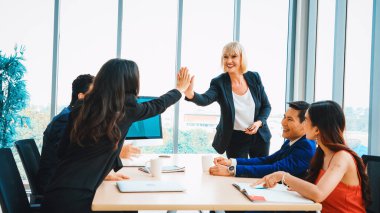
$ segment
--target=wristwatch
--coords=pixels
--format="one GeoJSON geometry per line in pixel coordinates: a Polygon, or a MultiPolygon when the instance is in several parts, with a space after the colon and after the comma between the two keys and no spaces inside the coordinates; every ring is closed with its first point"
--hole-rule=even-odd
{"type": "Polygon", "coordinates": [[[235,174],[235,166],[229,166],[228,169],[229,174],[232,176],[236,175],[235,174]]]}

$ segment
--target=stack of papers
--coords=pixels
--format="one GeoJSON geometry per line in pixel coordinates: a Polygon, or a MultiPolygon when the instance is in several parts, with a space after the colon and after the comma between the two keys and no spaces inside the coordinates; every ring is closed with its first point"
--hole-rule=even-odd
{"type": "MultiPolygon", "coordinates": [[[[162,173],[168,173],[179,172],[183,172],[185,171],[185,167],[180,167],[176,165],[171,165],[169,166],[163,166],[162,169],[162,173]]],[[[137,169],[139,169],[139,170],[144,172],[149,173],[149,171],[150,167],[141,167],[137,169]]]]}
{"type": "Polygon", "coordinates": [[[298,193],[294,191],[291,191],[287,190],[287,187],[281,184],[277,184],[275,187],[271,188],[265,188],[261,186],[257,186],[253,187],[248,183],[233,183],[232,185],[242,193],[250,200],[254,202],[275,202],[288,203],[309,204],[313,204],[314,202],[302,196],[298,193]]]}

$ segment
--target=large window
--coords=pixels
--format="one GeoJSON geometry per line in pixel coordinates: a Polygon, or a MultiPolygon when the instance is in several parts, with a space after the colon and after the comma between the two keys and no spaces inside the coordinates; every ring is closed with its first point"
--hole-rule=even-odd
{"type": "MultiPolygon", "coordinates": [[[[234,14],[235,0],[184,0],[181,39],[181,57],[176,56],[178,0],[153,1],[149,0],[123,0],[123,15],[121,57],[135,61],[139,65],[141,85],[140,96],[160,96],[175,86],[176,58],[180,58],[180,65],[188,67],[195,78],[195,92],[202,93],[209,88],[211,80],[223,72],[221,65],[221,54],[223,46],[233,40],[234,14]]],[[[34,2],[24,0],[0,1],[1,34],[0,49],[4,53],[13,54],[13,49],[16,44],[25,46],[26,86],[30,96],[30,105],[20,113],[30,118],[23,127],[17,129],[17,139],[34,138],[41,147],[43,132],[50,120],[54,11],[54,1],[45,0],[34,2]]],[[[91,74],[96,75],[101,66],[108,60],[116,57],[118,16],[118,0],[68,0],[60,2],[60,17],[58,67],[58,94],[57,98],[58,112],[70,102],[72,81],[80,74],[91,74]]],[[[245,48],[248,58],[248,70],[259,72],[272,107],[268,123],[273,136],[270,152],[277,151],[282,144],[281,120],[285,109],[286,66],[289,1],[269,0],[242,0],[240,11],[240,41],[245,48]]],[[[368,152],[368,118],[372,20],[372,1],[349,0],[347,4],[347,16],[345,66],[344,105],[347,121],[347,143],[360,155],[368,152]]],[[[181,99],[179,111],[179,130],[179,153],[215,153],[211,145],[220,117],[220,109],[217,103],[202,108],[181,99]]],[[[336,0],[318,0],[315,88],[315,101],[332,99],[333,79],[335,15],[336,0]]],[[[164,139],[164,146],[143,148],[144,153],[155,152],[171,153],[173,149],[173,133],[174,107],[170,107],[162,116],[164,139]]]]}
{"type": "Polygon", "coordinates": [[[40,147],[42,140],[42,135],[45,128],[50,119],[51,76],[52,62],[52,50],[54,1],[41,1],[35,2],[24,0],[15,0],[13,1],[0,1],[0,8],[1,32],[0,46],[0,50],[9,55],[14,53],[13,49],[15,45],[24,45],[26,49],[24,53],[25,60],[23,64],[25,65],[27,71],[24,78],[26,81],[26,88],[30,97],[30,105],[20,113],[29,118],[25,126],[18,128],[16,139],[34,138],[40,147]]]}
{"type": "Polygon", "coordinates": [[[116,57],[117,16],[117,0],[107,0],[101,1],[83,0],[79,1],[71,0],[66,1],[61,1],[60,38],[59,48],[58,91],[58,108],[59,110],[69,104],[71,99],[71,86],[72,82],[78,75],[85,74],[89,74],[96,75],[102,65],[108,60],[116,57]]]}
{"type": "Polygon", "coordinates": [[[315,101],[324,100],[332,100],[332,89],[333,71],[334,49],[334,43],[335,9],[335,0],[319,0],[318,3],[317,35],[316,54],[316,65],[315,88],[315,101]]]}
{"type": "Polygon", "coordinates": [[[288,1],[284,1],[268,0],[264,1],[256,0],[243,0],[241,7],[241,42],[244,46],[248,57],[248,69],[259,73],[272,107],[272,111],[268,120],[268,125],[273,136],[271,141],[270,154],[276,151],[281,147],[283,140],[282,136],[281,123],[285,108],[285,102],[286,68],[287,46],[288,20],[288,1]]]}
{"type": "MultiPolygon", "coordinates": [[[[31,138],[34,138],[40,148],[42,144],[42,135],[50,119],[51,81],[53,30],[53,20],[54,8],[53,1],[39,1],[37,2],[25,0],[15,0],[13,1],[0,1],[0,8],[1,31],[0,36],[0,50],[8,56],[14,54],[14,50],[15,45],[23,45],[25,48],[24,56],[25,60],[23,63],[26,68],[26,72],[24,79],[26,82],[26,88],[29,94],[30,100],[28,107],[19,113],[26,118],[25,126],[17,126],[15,140],[31,138]]],[[[17,152],[13,152],[21,175],[25,181],[26,176],[17,152]]]]}
{"type": "Polygon", "coordinates": [[[369,96],[370,74],[372,18],[372,1],[352,0],[348,2],[347,14],[346,45],[345,76],[344,107],[347,122],[346,135],[348,145],[356,151],[360,155],[368,153],[368,130],[369,96]]]}
{"type": "MultiPolygon", "coordinates": [[[[221,62],[222,47],[233,40],[233,19],[234,5],[232,0],[211,0],[207,1],[199,0],[189,0],[184,1],[183,20],[182,66],[187,66],[195,77],[195,82],[194,91],[200,93],[205,92],[209,87],[211,80],[222,73],[221,62]]],[[[190,102],[182,101],[180,105],[179,140],[178,144],[179,153],[202,153],[215,152],[211,145],[220,116],[220,110],[217,103],[204,107],[199,107],[190,102]]]]}
{"type": "MultiPolygon", "coordinates": [[[[177,0],[158,1],[142,0],[126,0],[124,4],[122,51],[122,58],[133,60],[138,64],[140,73],[140,96],[159,96],[174,88],[175,84],[175,65],[176,43],[177,17],[177,0]]],[[[174,108],[172,105],[167,111],[162,114],[162,118],[164,145],[157,147],[143,147],[143,153],[156,152],[162,152],[171,153],[173,150],[173,130],[174,108]]]]}

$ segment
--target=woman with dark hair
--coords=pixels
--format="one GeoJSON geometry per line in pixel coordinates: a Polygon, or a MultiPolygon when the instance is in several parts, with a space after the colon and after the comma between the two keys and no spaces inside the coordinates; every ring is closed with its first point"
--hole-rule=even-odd
{"type": "Polygon", "coordinates": [[[305,181],[295,177],[285,172],[276,172],[266,176],[254,184],[257,185],[263,183],[267,187],[274,187],[280,181],[307,198],[322,203],[322,212],[327,213],[337,213],[342,212],[359,213],[365,213],[365,206],[369,204],[370,200],[368,181],[368,177],[365,173],[364,165],[360,157],[346,145],[343,135],[345,128],[345,117],[342,108],[336,103],[332,101],[322,101],[311,104],[310,108],[308,109],[304,123],[307,138],[315,140],[318,145],[316,153],[311,161],[309,173],[305,181]]]}
{"type": "Polygon", "coordinates": [[[190,77],[187,68],[182,68],[178,74],[176,89],[171,90],[157,99],[139,104],[136,100],[139,90],[139,72],[136,62],[122,59],[111,59],[103,65],[95,78],[92,91],[84,99],[83,104],[72,110],[66,132],[61,141],[59,150],[60,162],[52,179],[48,185],[42,206],[42,212],[79,212],[91,212],[91,204],[97,188],[112,169],[116,171],[123,167],[118,157],[128,130],[133,122],[154,116],[163,112],[170,106],[180,100],[182,92],[186,90],[190,83],[190,77]]]}

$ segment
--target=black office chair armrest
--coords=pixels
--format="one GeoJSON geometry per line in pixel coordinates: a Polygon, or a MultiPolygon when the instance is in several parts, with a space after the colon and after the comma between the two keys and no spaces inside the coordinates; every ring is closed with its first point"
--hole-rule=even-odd
{"type": "Polygon", "coordinates": [[[41,209],[41,204],[30,204],[30,208],[32,213],[40,213],[41,209]]]}
{"type": "Polygon", "coordinates": [[[30,197],[30,204],[35,204],[37,205],[42,203],[44,196],[42,195],[35,195],[31,194],[30,197]]]}

